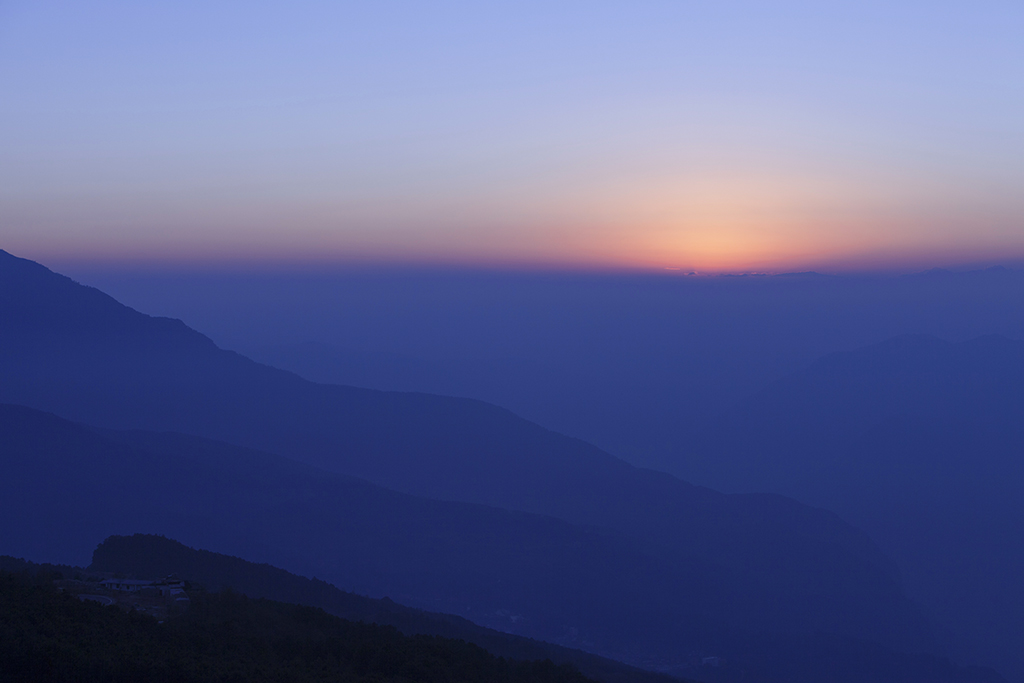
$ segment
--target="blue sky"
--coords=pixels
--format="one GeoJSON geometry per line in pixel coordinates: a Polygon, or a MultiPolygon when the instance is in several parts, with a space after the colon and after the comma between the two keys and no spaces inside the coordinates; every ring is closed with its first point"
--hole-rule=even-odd
{"type": "Polygon", "coordinates": [[[140,261],[363,261],[723,269],[834,268],[1015,258],[1024,255],[1024,7],[1016,2],[800,2],[234,3],[0,2],[0,247],[33,258],[140,261]]]}

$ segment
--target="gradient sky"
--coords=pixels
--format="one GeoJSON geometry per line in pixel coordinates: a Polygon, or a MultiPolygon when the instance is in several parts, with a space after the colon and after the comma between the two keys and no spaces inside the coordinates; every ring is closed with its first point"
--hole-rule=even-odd
{"type": "Polygon", "coordinates": [[[1024,5],[1019,2],[466,2],[264,3],[244,2],[0,2],[0,247],[29,258],[149,261],[369,261],[741,269],[834,268],[1024,257],[1024,5]]]}

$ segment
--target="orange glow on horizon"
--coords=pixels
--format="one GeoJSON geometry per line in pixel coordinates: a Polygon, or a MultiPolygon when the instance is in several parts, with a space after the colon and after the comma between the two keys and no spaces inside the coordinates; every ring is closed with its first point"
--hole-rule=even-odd
{"type": "Polygon", "coordinates": [[[51,249],[19,249],[16,245],[2,246],[15,255],[46,263],[87,263],[117,267],[191,268],[245,270],[350,267],[408,267],[559,271],[657,271],[706,274],[727,273],[775,273],[812,270],[824,272],[904,271],[978,263],[1008,263],[1024,260],[1024,248],[1012,243],[981,245],[939,241],[926,247],[910,242],[879,245],[868,240],[850,240],[838,245],[828,240],[721,230],[672,234],[657,230],[641,233],[633,243],[606,234],[589,241],[564,239],[538,247],[527,243],[502,246],[467,244],[451,249],[354,249],[332,244],[315,250],[300,242],[292,245],[208,245],[204,248],[125,248],[120,250],[71,248],[51,249]]]}
{"type": "Polygon", "coordinates": [[[733,171],[623,180],[539,196],[483,195],[457,202],[449,197],[410,198],[408,202],[372,202],[365,204],[293,202],[271,197],[213,210],[208,207],[171,202],[158,220],[137,218],[122,205],[103,206],[102,217],[85,224],[80,215],[53,214],[47,222],[27,223],[0,246],[13,253],[46,262],[92,262],[268,268],[343,265],[378,265],[559,270],[675,270],[700,273],[871,270],[1022,258],[1024,250],[1019,228],[1024,211],[1011,203],[993,211],[983,196],[972,203],[936,184],[868,181],[853,175],[733,171]],[[55,240],[44,236],[72,223],[79,227],[55,240]]]}

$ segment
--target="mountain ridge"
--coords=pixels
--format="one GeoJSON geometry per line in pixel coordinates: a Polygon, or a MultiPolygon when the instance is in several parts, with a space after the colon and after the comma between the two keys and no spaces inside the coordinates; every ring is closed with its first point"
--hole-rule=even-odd
{"type": "Polygon", "coordinates": [[[680,459],[679,474],[732,492],[766,488],[816,506],[826,504],[870,533],[899,562],[910,589],[954,636],[955,651],[967,660],[994,664],[1017,680],[1024,680],[1024,661],[1014,643],[1024,637],[1024,594],[1015,578],[1024,570],[1024,506],[1020,502],[1024,486],[1024,420],[1024,342],[999,335],[986,335],[955,343],[926,335],[906,335],[848,352],[831,354],[782,379],[725,413],[680,459]]]}
{"type": "MultiPolygon", "coordinates": [[[[665,596],[634,601],[645,609],[666,610],[675,601],[698,600],[680,612],[717,618],[721,624],[699,626],[707,631],[762,628],[804,633],[820,630],[873,640],[902,651],[937,651],[928,621],[904,594],[893,564],[866,535],[831,513],[773,495],[727,495],[688,484],[666,474],[637,469],[588,444],[546,430],[482,402],[313,384],[216,348],[209,340],[184,328],[164,336],[164,324],[88,292],[36,265],[7,268],[12,258],[0,258],[0,312],[9,323],[0,333],[0,400],[22,403],[99,427],[192,433],[194,438],[148,432],[141,447],[127,432],[113,439],[147,452],[183,448],[183,439],[220,439],[242,450],[255,448],[299,459],[410,494],[474,505],[504,509],[562,520],[566,534],[596,533],[589,547],[614,555],[613,539],[643,566],[617,561],[630,572],[649,572],[635,581],[642,591],[676,582],[665,596]],[[698,590],[680,594],[681,575],[711,588],[703,598],[698,590]],[[97,300],[105,312],[90,319],[89,308],[97,300]],[[35,274],[25,282],[17,274],[26,267],[35,274]],[[720,605],[709,611],[710,596],[721,596],[720,605]],[[102,323],[129,319],[126,325],[102,323]]],[[[396,556],[380,567],[404,567],[396,556]]],[[[213,532],[199,520],[191,521],[200,531],[213,532]]],[[[312,555],[327,559],[329,550],[320,548],[312,555]]],[[[657,637],[658,647],[670,648],[664,635],[657,637]]],[[[411,580],[395,573],[390,580],[411,580]]],[[[631,583],[616,575],[619,586],[631,583]]]]}
{"type": "MultiPolygon", "coordinates": [[[[273,452],[327,469],[364,478],[392,489],[443,500],[458,500],[552,515],[580,524],[596,524],[645,535],[652,544],[700,546],[739,567],[748,560],[734,557],[726,534],[686,525],[666,528],[665,506],[676,507],[695,497],[718,505],[717,517],[759,527],[756,532],[743,532],[745,541],[760,548],[762,564],[769,567],[779,546],[797,544],[832,545],[834,535],[846,535],[846,543],[859,549],[844,561],[867,565],[865,571],[885,571],[895,581],[891,563],[861,534],[835,522],[811,532],[825,517],[802,510],[809,522],[807,538],[791,538],[762,520],[795,514],[791,505],[773,497],[724,499],[718,494],[632,466],[584,442],[551,432],[502,409],[478,401],[312,384],[286,372],[261,366],[232,352],[217,350],[211,341],[196,332],[182,353],[148,327],[145,334],[157,337],[141,353],[125,331],[107,335],[108,347],[98,345],[91,325],[84,335],[63,319],[63,305],[51,311],[54,294],[48,290],[38,300],[34,317],[20,326],[33,328],[29,344],[0,331],[0,342],[7,352],[0,359],[0,400],[32,406],[92,425],[123,429],[184,432],[273,452]]],[[[0,286],[5,316],[18,326],[17,316],[10,313],[9,267],[12,257],[0,260],[0,286]]],[[[143,314],[118,309],[108,296],[102,303],[116,315],[131,317],[130,327],[146,326],[143,314]]],[[[75,300],[81,291],[60,275],[61,297],[75,300]]],[[[46,269],[34,263],[31,268],[41,280],[46,269]]]]}

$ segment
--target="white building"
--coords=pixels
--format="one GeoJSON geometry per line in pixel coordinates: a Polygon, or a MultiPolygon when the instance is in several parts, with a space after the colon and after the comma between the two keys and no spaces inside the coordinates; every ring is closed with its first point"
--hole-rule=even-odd
{"type": "Polygon", "coordinates": [[[107,589],[126,592],[135,592],[147,588],[153,588],[158,590],[162,596],[184,596],[184,582],[175,577],[171,576],[158,580],[114,579],[105,580],[100,583],[107,589]]]}

